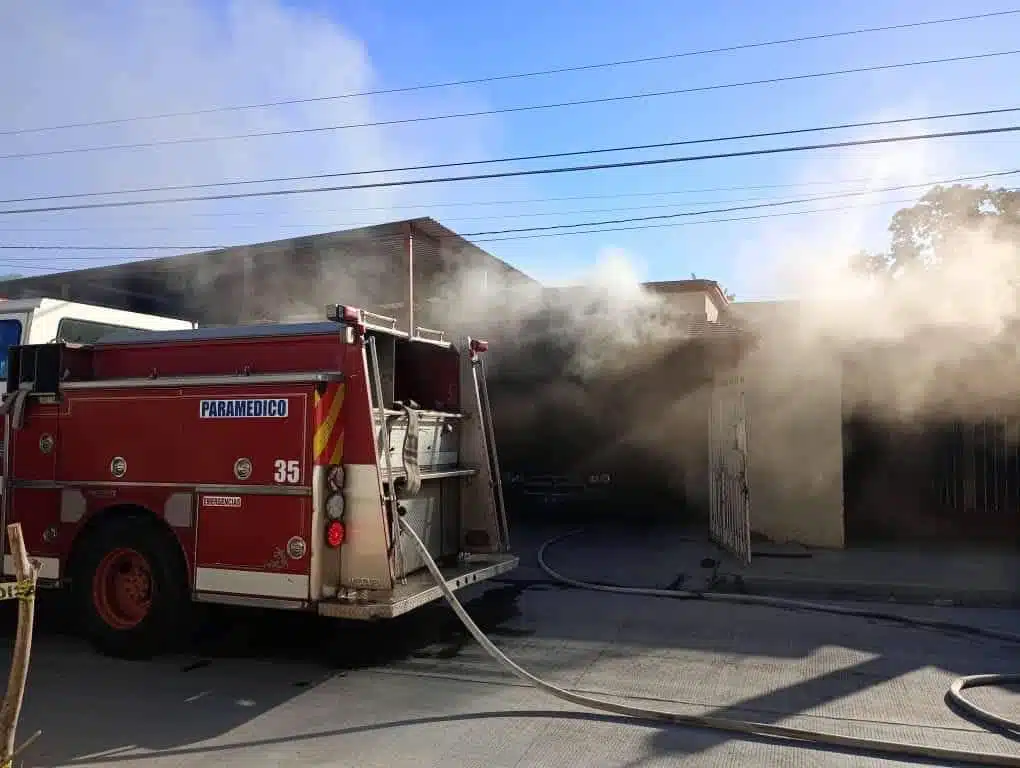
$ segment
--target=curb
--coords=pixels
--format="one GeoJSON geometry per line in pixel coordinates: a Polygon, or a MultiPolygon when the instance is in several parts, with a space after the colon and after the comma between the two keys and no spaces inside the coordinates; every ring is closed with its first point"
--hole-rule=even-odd
{"type": "Polygon", "coordinates": [[[1020,588],[948,588],[922,583],[886,583],[848,580],[832,581],[786,577],[749,577],[731,573],[720,575],[714,591],[729,593],[813,598],[891,602],[920,605],[1008,608],[1020,607],[1020,588]]]}

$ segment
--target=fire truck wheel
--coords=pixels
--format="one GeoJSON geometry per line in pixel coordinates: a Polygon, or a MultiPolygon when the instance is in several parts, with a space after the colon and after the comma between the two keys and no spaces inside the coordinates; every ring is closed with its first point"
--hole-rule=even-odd
{"type": "Polygon", "coordinates": [[[73,576],[73,589],[83,632],[100,652],[120,658],[147,658],[169,649],[172,639],[183,637],[189,599],[186,576],[174,540],[154,523],[144,519],[130,517],[103,523],[87,537],[73,576]]]}

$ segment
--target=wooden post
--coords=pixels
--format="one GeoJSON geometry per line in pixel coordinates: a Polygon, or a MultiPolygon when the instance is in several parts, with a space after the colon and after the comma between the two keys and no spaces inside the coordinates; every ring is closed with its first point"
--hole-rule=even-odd
{"type": "Polygon", "coordinates": [[[7,535],[16,576],[19,598],[17,631],[6,692],[0,710],[0,733],[3,751],[0,768],[10,768],[18,751],[15,747],[17,725],[22,706],[30,659],[34,618],[37,572],[35,566],[30,562],[19,523],[13,523],[7,526],[7,535]]]}

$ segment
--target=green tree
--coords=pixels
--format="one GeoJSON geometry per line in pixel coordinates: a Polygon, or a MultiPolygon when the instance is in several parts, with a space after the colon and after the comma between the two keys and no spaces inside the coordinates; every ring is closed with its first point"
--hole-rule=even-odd
{"type": "Polygon", "coordinates": [[[982,230],[995,239],[1020,244],[1020,190],[985,186],[954,185],[934,187],[915,204],[894,214],[889,226],[891,238],[888,251],[876,253],[860,252],[851,257],[855,268],[871,273],[897,276],[919,268],[931,268],[963,254],[953,247],[954,236],[962,232],[982,230]]]}

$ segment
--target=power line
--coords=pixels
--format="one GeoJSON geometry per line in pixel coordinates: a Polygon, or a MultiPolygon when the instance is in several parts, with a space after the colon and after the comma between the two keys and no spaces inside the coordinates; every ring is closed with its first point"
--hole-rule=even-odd
{"type": "MultiPolygon", "coordinates": [[[[875,187],[792,199],[744,198],[726,200],[687,202],[687,206],[754,204],[714,209],[686,211],[667,215],[662,217],[701,215],[753,208],[862,196],[991,179],[1020,174],[1020,170],[1007,170],[955,176],[951,178],[940,177],[922,182],[882,187],[875,187]]],[[[469,217],[456,217],[451,222],[486,221],[497,219],[514,219],[551,216],[565,216],[669,208],[676,208],[677,202],[643,205],[559,211],[548,211],[486,215],[469,217]]],[[[315,229],[332,228],[336,230],[350,229],[371,226],[377,222],[371,221],[338,225],[336,222],[319,224],[273,224],[276,229],[315,229]]],[[[80,227],[16,228],[0,228],[0,233],[40,233],[105,231],[101,228],[84,226],[80,227]]],[[[264,225],[256,223],[230,224],[218,227],[188,227],[193,231],[219,231],[225,228],[259,228],[264,225]]],[[[180,226],[133,227],[134,231],[180,231],[180,226]]],[[[576,224],[552,225],[547,229],[575,226],[589,226],[599,223],[617,223],[613,222],[587,222],[576,224]]],[[[465,236],[494,234],[518,231],[513,229],[469,233],[465,236]]],[[[116,231],[125,231],[125,227],[116,227],[116,231]]],[[[519,231],[529,231],[540,228],[529,228],[519,231]]]]}
{"type": "MultiPolygon", "coordinates": [[[[746,216],[636,224],[629,226],[602,227],[582,230],[572,230],[501,236],[475,239],[474,243],[485,243],[517,241],[566,236],[626,231],[635,231],[670,228],[677,228],[698,225],[752,221],[855,210],[913,203],[913,197],[879,202],[811,209],[796,211],[772,212],[746,216]]],[[[0,266],[11,268],[23,268],[31,257],[19,260],[14,256],[14,261],[0,262],[0,266]]],[[[401,240],[401,236],[379,236],[366,238],[371,243],[396,242],[401,240]]],[[[56,262],[82,262],[82,256],[51,256],[46,260],[56,262]]],[[[138,262],[117,262],[112,264],[101,264],[91,268],[96,269],[138,262]]],[[[184,269],[186,265],[176,265],[169,263],[160,267],[171,269],[178,268],[184,269]]]]}
{"type": "Polygon", "coordinates": [[[693,87],[627,94],[615,96],[452,113],[356,123],[199,137],[183,137],[161,140],[5,154],[0,155],[0,160],[25,159],[96,152],[169,146],[328,132],[358,128],[378,127],[468,118],[628,101],[734,88],[776,84],[787,82],[956,62],[979,60],[1020,54],[1020,49],[1003,51],[844,69],[693,87]]]}
{"type": "MultiPolygon", "coordinates": [[[[486,215],[443,217],[444,221],[454,222],[485,221],[496,219],[522,219],[563,215],[574,215],[669,208],[682,204],[689,206],[713,206],[725,204],[763,201],[775,198],[757,196],[710,200],[661,202],[650,204],[593,208],[515,212],[493,212],[486,215]]],[[[12,227],[0,226],[0,233],[32,233],[130,231],[218,231],[222,229],[256,229],[268,227],[265,223],[251,221],[247,222],[228,222],[218,225],[185,226],[175,225],[157,225],[125,226],[121,225],[56,227],[12,227]]],[[[286,229],[348,229],[374,225],[379,219],[372,218],[361,221],[339,224],[335,221],[312,223],[285,223],[271,222],[271,227],[286,229]]],[[[334,209],[325,212],[336,214],[348,214],[352,209],[334,209]]],[[[428,205],[414,206],[422,209],[427,215],[431,210],[428,205]]],[[[272,215],[267,212],[242,214],[248,216],[272,215]]],[[[382,207],[373,210],[389,210],[382,207]]]]}
{"type": "MultiPolygon", "coordinates": [[[[830,194],[726,207],[702,211],[687,211],[676,213],[622,218],[610,220],[592,221],[578,223],[515,228],[465,233],[461,236],[468,238],[478,236],[545,231],[577,227],[594,227],[618,224],[672,219],[707,214],[727,213],[746,210],[786,206],[826,200],[840,199],[893,191],[902,191],[927,187],[928,183],[916,183],[899,185],[871,190],[830,194]]],[[[974,176],[970,178],[964,177],[933,182],[937,186],[975,180],[974,176]]],[[[994,175],[1000,177],[1020,174],[1020,169],[1000,172],[994,175]]]]}
{"type": "MultiPolygon", "coordinates": [[[[878,182],[880,178],[869,177],[863,178],[807,181],[796,183],[781,183],[709,187],[637,192],[621,192],[536,198],[504,199],[500,200],[444,201],[360,207],[343,207],[343,213],[358,213],[376,211],[417,210],[432,211],[445,208],[498,206],[586,200],[607,200],[623,198],[663,197],[675,195],[698,194],[717,192],[740,192],[779,189],[793,189],[807,187],[837,187],[852,184],[866,184],[878,182]]],[[[272,210],[244,210],[240,211],[192,211],[182,215],[197,217],[255,216],[271,216],[280,212],[272,210]]],[[[726,202],[742,202],[761,198],[738,198],[733,200],[691,201],[687,205],[714,205],[726,202]]],[[[295,211],[301,213],[340,213],[336,206],[325,208],[305,208],[295,211]]],[[[996,172],[972,173],[960,174],[982,179],[996,172]]],[[[35,230],[19,229],[13,231],[56,231],[39,229],[35,230]]],[[[2,231],[12,231],[7,227],[2,231]]]]}
{"type": "MultiPolygon", "coordinates": [[[[342,231],[373,226],[393,220],[366,219],[358,221],[349,221],[342,224],[335,222],[281,223],[231,222],[216,226],[211,225],[182,227],[178,225],[136,226],[132,227],[117,226],[35,227],[0,227],[0,234],[29,233],[92,233],[155,232],[179,232],[183,229],[190,232],[217,232],[225,230],[259,230],[270,229],[295,230],[342,231]]],[[[479,216],[460,216],[442,220],[446,225],[455,225],[466,222],[565,216],[674,208],[681,202],[672,202],[644,205],[527,212],[499,213],[479,216]]],[[[686,202],[687,206],[714,206],[750,202],[766,202],[776,198],[746,197],[726,200],[686,202]]]]}
{"type": "Polygon", "coordinates": [[[369,182],[357,184],[284,189],[142,200],[115,201],[29,208],[0,209],[1,215],[128,207],[278,196],[397,187],[583,172],[602,170],[659,166],[698,161],[784,154],[838,148],[890,144],[955,137],[1009,133],[1020,131],[1020,124],[999,127],[875,138],[716,153],[572,166],[517,170],[466,175],[369,182]]]}
{"type": "MultiPolygon", "coordinates": [[[[793,205],[923,188],[931,186],[940,186],[995,177],[1014,176],[1020,174],[1020,168],[976,176],[964,176],[928,182],[897,185],[879,188],[764,202],[697,211],[684,211],[675,213],[563,224],[462,233],[461,237],[470,238],[479,236],[539,232],[578,227],[598,227],[617,224],[659,221],[689,217],[793,205]]],[[[183,246],[149,245],[136,246],[84,245],[9,245],[0,245],[0,250],[69,250],[92,251],[121,250],[218,250],[231,246],[183,246]]],[[[879,205],[889,205],[892,201],[885,201],[879,205]]]]}
{"type": "MultiPolygon", "coordinates": [[[[776,184],[766,184],[710,187],[638,192],[619,192],[590,195],[577,195],[537,198],[471,201],[437,202],[414,204],[398,204],[386,206],[343,208],[348,212],[389,211],[394,210],[417,209],[433,210],[439,208],[496,206],[587,200],[604,200],[622,198],[654,197],[719,192],[737,192],[821,186],[830,187],[850,184],[871,183],[880,179],[868,178],[847,179],[776,184]]],[[[194,212],[190,214],[194,216],[273,215],[273,211],[216,211],[212,212],[194,212]]],[[[306,209],[306,212],[336,212],[334,208],[324,209],[306,209]]],[[[720,201],[708,201],[703,203],[692,202],[688,204],[716,204],[720,201]]],[[[982,174],[965,174],[978,176],[982,174]]]]}
{"type": "Polygon", "coordinates": [[[842,212],[900,204],[907,204],[914,201],[909,198],[881,202],[794,211],[776,212],[747,216],[662,223],[615,227],[606,227],[593,229],[560,231],[477,239],[474,243],[486,243],[527,240],[544,238],[614,232],[686,227],[687,226],[748,221],[754,221],[822,213],[842,212]]]}
{"type": "MultiPolygon", "coordinates": [[[[299,223],[228,222],[220,225],[185,226],[175,225],[128,226],[121,225],[56,227],[0,227],[0,234],[25,233],[148,232],[179,232],[184,229],[190,232],[213,232],[238,229],[251,230],[267,229],[335,231],[368,227],[393,220],[372,218],[340,224],[335,221],[299,223]]],[[[689,206],[713,206],[751,202],[764,202],[777,199],[766,197],[740,197],[720,200],[680,201],[640,205],[561,210],[553,210],[501,213],[497,212],[478,216],[455,216],[449,219],[443,218],[444,223],[454,225],[465,222],[564,216],[673,208],[681,204],[689,206]]],[[[345,213],[348,211],[332,210],[331,213],[345,213]]],[[[972,178],[987,178],[986,174],[972,178]]]]}
{"type": "Polygon", "coordinates": [[[239,105],[210,107],[201,109],[69,123],[46,126],[1,130],[0,136],[34,133],[174,118],[340,100],[362,97],[394,94],[523,79],[671,60],[836,38],[1003,17],[1020,13],[1020,8],[999,11],[889,25],[862,28],[695,50],[652,56],[505,74],[390,88],[359,91],[316,97],[297,98],[239,105]]]}
{"type": "Polygon", "coordinates": [[[1020,112],[1020,106],[1014,106],[912,117],[844,123],[812,127],[730,135],[718,137],[676,140],[672,141],[537,154],[510,156],[495,158],[354,171],[347,171],[291,176],[178,185],[149,186],[115,190],[40,195],[18,198],[0,199],[0,204],[5,204],[157,192],[166,192],[256,184],[319,180],[321,179],[475,166],[491,164],[565,158],[578,156],[659,149],[710,143],[719,143],[860,128],[889,126],[910,123],[996,115],[1020,112]]]}
{"type": "Polygon", "coordinates": [[[210,245],[183,245],[179,246],[165,245],[143,245],[123,246],[101,245],[7,245],[0,245],[0,250],[66,251],[151,251],[170,250],[190,252],[210,251],[222,249],[226,246],[210,245]]]}

